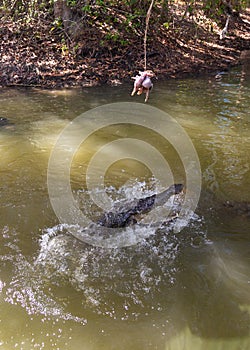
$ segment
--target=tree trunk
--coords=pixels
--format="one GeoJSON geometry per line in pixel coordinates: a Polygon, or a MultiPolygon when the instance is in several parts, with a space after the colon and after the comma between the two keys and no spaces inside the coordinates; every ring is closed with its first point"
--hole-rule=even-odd
{"type": "Polygon", "coordinates": [[[64,28],[67,33],[70,26],[72,17],[72,13],[70,8],[67,4],[67,1],[65,0],[54,0],[54,17],[57,18],[61,18],[63,23],[64,28]]]}

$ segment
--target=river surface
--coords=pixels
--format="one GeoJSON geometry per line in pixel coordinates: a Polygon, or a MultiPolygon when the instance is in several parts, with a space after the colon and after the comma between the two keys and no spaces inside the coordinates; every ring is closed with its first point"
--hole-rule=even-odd
{"type": "Polygon", "coordinates": [[[7,117],[11,124],[0,128],[0,190],[0,348],[4,350],[23,349],[139,350],[144,349],[175,350],[225,350],[250,350],[250,82],[237,68],[233,71],[195,79],[156,81],[148,103],[148,111],[141,126],[136,124],[137,108],[146,109],[142,96],[130,97],[131,85],[53,91],[16,89],[2,89],[0,93],[1,117],[7,117]],[[72,196],[81,210],[94,221],[102,211],[99,205],[100,198],[108,198],[111,204],[127,203],[152,194],[174,182],[186,184],[189,190],[189,177],[194,176],[197,186],[191,183],[191,196],[199,194],[199,200],[183,227],[174,228],[174,219],[166,220],[165,212],[160,208],[142,225],[134,223],[115,237],[113,246],[102,244],[91,244],[96,232],[92,229],[89,242],[74,234],[79,228],[76,216],[73,234],[69,223],[56,215],[53,203],[61,210],[67,208],[68,200],[63,196],[64,186],[60,191],[59,201],[53,202],[54,188],[60,187],[66,177],[63,166],[73,148],[73,155],[69,165],[72,196]],[[82,114],[79,130],[85,139],[76,148],[74,136],[59,144],[61,132],[82,114]],[[125,115],[124,121],[111,108],[113,124],[103,114],[104,127],[92,111],[97,107],[113,103],[130,111],[121,110],[121,115],[125,115]],[[182,150],[182,155],[177,148],[185,143],[187,137],[197,152],[198,164],[182,150]],[[170,128],[171,121],[159,119],[158,111],[162,111],[176,122],[176,136],[174,145],[170,140],[175,130],[170,128]],[[54,157],[57,167],[50,161],[56,146],[59,154],[54,157]],[[87,138],[83,132],[94,129],[87,138]],[[127,122],[131,115],[136,122],[127,122]],[[169,139],[165,136],[169,125],[169,139]],[[161,131],[157,134],[153,125],[161,131]]]}

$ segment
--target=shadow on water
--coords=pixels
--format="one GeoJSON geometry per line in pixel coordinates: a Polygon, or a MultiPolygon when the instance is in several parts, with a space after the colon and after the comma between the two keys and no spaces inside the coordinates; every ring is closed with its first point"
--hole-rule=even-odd
{"type": "MultiPolygon", "coordinates": [[[[3,102],[3,114],[15,125],[14,129],[0,130],[1,170],[1,186],[0,309],[0,344],[5,349],[117,349],[157,349],[162,350],[197,349],[249,349],[250,343],[249,208],[249,155],[246,151],[249,147],[249,87],[247,81],[240,81],[241,74],[237,71],[214,78],[169,82],[155,87],[150,101],[176,118],[189,134],[198,152],[202,170],[203,189],[197,210],[189,224],[181,232],[176,233],[170,223],[163,224],[156,230],[149,225],[141,230],[146,237],[136,245],[113,250],[92,246],[69,235],[67,225],[59,225],[50,205],[47,192],[46,173],[49,154],[59,133],[68,122],[80,113],[99,104],[129,99],[127,90],[109,88],[109,100],[102,89],[54,93],[50,92],[7,91],[0,96],[3,102]],[[196,90],[197,102],[192,97],[196,90]]],[[[145,169],[130,163],[122,174],[116,169],[111,170],[107,183],[117,183],[112,189],[106,188],[115,199],[124,197],[128,200],[153,192],[146,177],[133,181],[134,174],[142,174],[145,169]]],[[[77,191],[80,181],[76,175],[85,170],[76,164],[73,185],[76,195],[82,196],[85,191],[77,191]]],[[[81,197],[81,203],[87,207],[87,199],[81,197]]],[[[181,171],[177,165],[177,176],[181,176],[181,171]]],[[[164,223],[164,216],[160,216],[160,221],[164,223]]]]}

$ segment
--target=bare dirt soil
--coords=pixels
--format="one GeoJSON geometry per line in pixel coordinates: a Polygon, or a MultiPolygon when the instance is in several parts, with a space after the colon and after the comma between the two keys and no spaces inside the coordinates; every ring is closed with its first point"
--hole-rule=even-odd
{"type": "MultiPolygon", "coordinates": [[[[62,44],[61,36],[56,34],[46,22],[25,24],[0,18],[1,22],[0,34],[1,38],[0,47],[0,86],[37,86],[47,88],[82,86],[92,86],[106,83],[116,85],[128,80],[144,67],[143,35],[136,35],[130,38],[129,42],[112,40],[104,41],[101,34],[96,30],[86,29],[81,41],[76,46],[62,44]]],[[[240,63],[240,56],[242,51],[250,49],[250,8],[242,13],[230,17],[228,32],[224,39],[220,39],[220,33],[225,24],[226,16],[222,18],[221,25],[204,20],[198,25],[191,16],[184,16],[176,11],[170,25],[166,24],[159,26],[155,23],[150,26],[147,42],[147,68],[153,70],[160,79],[182,77],[227,69],[240,63]]]]}

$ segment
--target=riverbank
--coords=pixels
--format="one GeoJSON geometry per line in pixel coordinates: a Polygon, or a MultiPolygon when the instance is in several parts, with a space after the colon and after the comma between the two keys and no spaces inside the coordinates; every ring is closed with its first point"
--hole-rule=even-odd
{"type": "MultiPolygon", "coordinates": [[[[103,84],[118,85],[125,81],[130,81],[132,76],[144,68],[143,31],[127,38],[123,35],[118,37],[103,35],[94,26],[91,32],[86,28],[82,39],[77,42],[63,42],[61,34],[39,19],[39,23],[35,22],[25,23],[2,18],[1,31],[2,41],[0,45],[0,86],[28,86],[50,88],[92,86],[103,84]]],[[[200,24],[191,16],[183,16],[183,8],[173,9],[173,17],[171,23],[165,22],[158,27],[159,22],[152,22],[148,33],[147,50],[147,68],[153,70],[159,79],[183,77],[228,69],[239,64],[241,52],[250,48],[250,9],[231,16],[226,36],[222,39],[220,35],[225,24],[226,16],[222,17],[221,25],[204,17],[200,24]]]]}

